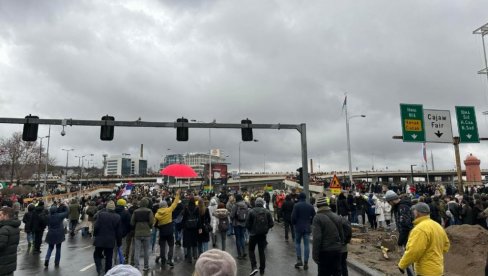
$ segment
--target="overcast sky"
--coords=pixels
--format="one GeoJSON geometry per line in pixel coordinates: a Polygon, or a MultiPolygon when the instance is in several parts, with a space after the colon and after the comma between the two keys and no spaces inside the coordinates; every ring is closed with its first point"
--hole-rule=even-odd
{"type": "MultiPolygon", "coordinates": [[[[408,170],[411,164],[422,164],[421,145],[392,139],[392,135],[401,135],[399,103],[418,103],[427,108],[451,110],[454,135],[458,135],[454,105],[476,106],[480,136],[488,137],[488,122],[480,112],[488,110],[488,85],[486,76],[476,74],[484,66],[481,37],[471,32],[487,22],[488,1],[304,1],[201,1],[195,0],[161,1],[48,1],[0,0],[0,117],[22,117],[31,114],[44,118],[100,119],[105,113],[114,116],[117,120],[174,121],[180,116],[205,122],[238,123],[247,117],[255,123],[307,123],[308,155],[315,160],[314,171],[347,170],[346,121],[341,109],[346,91],[350,115],[365,114],[367,118],[353,118],[350,123],[353,168],[361,170],[382,169],[408,170]]],[[[76,148],[72,156],[93,153],[94,163],[101,166],[102,154],[139,153],[139,146],[143,143],[150,167],[157,167],[162,156],[169,153],[201,152],[209,150],[208,129],[190,129],[190,142],[176,142],[176,129],[152,129],[116,128],[113,142],[99,141],[99,127],[67,127],[65,137],[60,136],[61,126],[53,126],[50,153],[63,165],[66,157],[61,148],[76,148]]],[[[263,171],[265,162],[267,171],[294,171],[301,163],[299,133],[291,130],[253,130],[258,143],[241,143],[242,170],[263,171]]],[[[240,130],[214,130],[210,131],[212,148],[220,148],[228,158],[232,170],[237,170],[240,130]]],[[[454,148],[448,144],[427,144],[428,152],[433,151],[436,169],[454,169],[454,148]]],[[[483,168],[488,168],[488,144],[462,144],[461,158],[472,152],[481,159],[483,168]]],[[[0,125],[0,137],[9,137],[13,132],[22,130],[22,125],[0,125]]],[[[48,135],[48,126],[39,127],[39,136],[48,135]]],[[[77,164],[78,160],[72,157],[69,164],[77,164]]]]}

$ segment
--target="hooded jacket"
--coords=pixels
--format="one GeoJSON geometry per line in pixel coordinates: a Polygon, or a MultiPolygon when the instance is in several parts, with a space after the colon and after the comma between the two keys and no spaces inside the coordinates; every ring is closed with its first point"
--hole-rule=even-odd
{"type": "Polygon", "coordinates": [[[28,208],[28,212],[23,215],[22,221],[24,224],[24,231],[27,233],[31,233],[32,231],[32,218],[34,211],[35,207],[33,204],[29,204],[28,208]]]}
{"type": "Polygon", "coordinates": [[[410,233],[406,247],[406,251],[398,264],[399,268],[406,269],[409,265],[414,264],[415,272],[419,275],[444,275],[444,254],[448,252],[450,246],[450,242],[444,229],[436,222],[430,219],[429,216],[423,216],[417,218],[414,222],[415,226],[410,233]]]}
{"type": "Polygon", "coordinates": [[[320,252],[337,252],[338,255],[343,248],[344,234],[342,228],[342,222],[341,218],[337,214],[333,213],[330,207],[326,206],[324,207],[320,207],[317,213],[313,219],[312,227],[313,239],[312,253],[313,259],[317,264],[319,261],[320,252]]]}
{"type": "Polygon", "coordinates": [[[134,237],[147,237],[151,236],[151,231],[154,224],[154,216],[152,211],[147,207],[149,203],[147,198],[143,198],[139,203],[140,207],[135,210],[131,218],[131,225],[135,227],[135,232],[134,237]]]}
{"type": "Polygon", "coordinates": [[[173,223],[172,225],[173,212],[176,208],[180,200],[180,196],[178,195],[177,194],[172,203],[169,207],[163,207],[158,209],[156,214],[155,215],[155,226],[159,228],[160,230],[160,234],[161,236],[172,235],[173,233],[173,223]]]}
{"type": "Polygon", "coordinates": [[[314,217],[316,213],[314,207],[310,204],[306,202],[306,196],[302,192],[299,196],[299,202],[294,205],[293,211],[291,217],[291,222],[295,227],[295,233],[311,233],[311,225],[314,217]]]}
{"type": "Polygon", "coordinates": [[[405,246],[407,242],[408,238],[410,232],[413,227],[413,220],[412,213],[410,209],[412,205],[410,200],[407,196],[403,198],[401,198],[400,202],[392,208],[395,219],[396,225],[399,232],[398,245],[401,246],[405,246]]]}
{"type": "Polygon", "coordinates": [[[52,206],[49,210],[50,214],[48,218],[48,231],[46,237],[46,243],[51,244],[57,244],[61,243],[65,240],[65,236],[63,223],[64,219],[68,216],[68,210],[65,208],[57,208],[56,206],[52,206]]]}
{"type": "Polygon", "coordinates": [[[17,249],[19,242],[20,236],[20,232],[19,227],[21,224],[20,220],[10,220],[0,221],[0,273],[3,275],[7,275],[14,272],[16,270],[17,260],[17,249]]]}
{"type": "Polygon", "coordinates": [[[239,221],[237,218],[237,212],[239,208],[243,208],[247,209],[247,213],[248,211],[249,213],[248,206],[244,200],[241,200],[237,202],[236,203],[233,207],[231,213],[231,218],[233,221],[233,226],[237,226],[244,227],[246,226],[246,221],[239,221]]]}

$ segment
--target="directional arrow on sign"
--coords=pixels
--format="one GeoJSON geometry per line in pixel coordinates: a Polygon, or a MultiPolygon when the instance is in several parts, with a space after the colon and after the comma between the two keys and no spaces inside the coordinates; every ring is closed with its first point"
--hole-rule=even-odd
{"type": "Polygon", "coordinates": [[[472,135],[470,134],[468,134],[465,136],[469,139],[471,139],[472,135]]]}
{"type": "Polygon", "coordinates": [[[415,139],[418,137],[416,134],[411,135],[412,138],[415,139]]]}
{"type": "Polygon", "coordinates": [[[439,130],[435,133],[434,133],[436,136],[440,138],[443,134],[443,132],[442,134],[439,130]]]}

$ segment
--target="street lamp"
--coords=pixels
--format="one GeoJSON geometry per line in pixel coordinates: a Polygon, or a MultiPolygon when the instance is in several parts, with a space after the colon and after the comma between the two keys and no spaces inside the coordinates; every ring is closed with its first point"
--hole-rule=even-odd
{"type": "Polygon", "coordinates": [[[69,153],[70,151],[74,151],[73,147],[72,149],[62,149],[62,151],[66,151],[66,160],[65,175],[66,175],[65,178],[65,185],[67,185],[68,173],[67,174],[68,165],[68,161],[69,153]]]}
{"type": "Polygon", "coordinates": [[[48,143],[46,155],[45,173],[44,186],[44,194],[46,194],[47,190],[47,171],[49,159],[49,153],[50,137],[50,133],[51,125],[49,125],[49,126],[48,136],[46,136],[48,139],[48,143]]]}
{"type": "Polygon", "coordinates": [[[352,170],[351,151],[350,140],[349,121],[351,119],[361,117],[361,118],[365,118],[367,116],[362,114],[360,115],[356,115],[348,116],[347,109],[347,105],[345,105],[346,125],[347,143],[348,155],[349,175],[350,183],[352,186],[353,182],[352,170]]]}
{"type": "Polygon", "coordinates": [[[49,136],[45,136],[41,137],[38,137],[40,140],[39,159],[38,166],[38,176],[37,174],[38,182],[39,187],[40,185],[40,172],[42,156],[42,140],[46,138],[49,138],[49,136]]]}
{"type": "MultiPolygon", "coordinates": [[[[239,191],[241,191],[241,145],[242,141],[239,142],[238,161],[238,167],[239,179],[238,184],[239,182],[239,191]]],[[[256,139],[253,139],[253,142],[257,142],[260,140],[256,139]]]]}
{"type": "MultiPolygon", "coordinates": [[[[209,187],[212,192],[212,157],[211,140],[211,128],[209,128],[209,187]]],[[[203,121],[198,121],[194,119],[191,120],[191,122],[204,123],[203,121]]],[[[216,122],[215,118],[211,123],[216,123],[216,122]]]]}

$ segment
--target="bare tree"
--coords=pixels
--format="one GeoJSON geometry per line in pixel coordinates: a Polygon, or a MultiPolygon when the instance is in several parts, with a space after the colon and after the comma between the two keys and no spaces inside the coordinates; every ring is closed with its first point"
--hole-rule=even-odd
{"type": "MultiPolygon", "coordinates": [[[[4,179],[9,178],[11,183],[17,178],[18,183],[22,179],[30,178],[36,170],[40,172],[40,165],[46,163],[46,154],[44,151],[44,147],[41,149],[38,142],[27,142],[22,140],[22,135],[20,132],[16,132],[9,138],[0,138],[0,177],[4,179]]],[[[53,165],[56,160],[52,158],[49,158],[49,165],[53,165]]]]}

